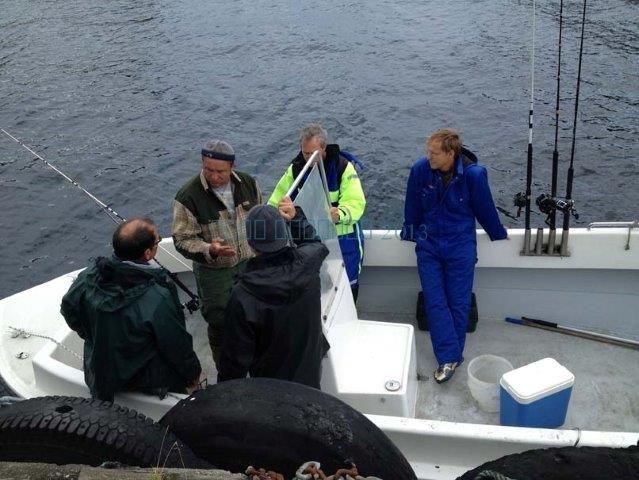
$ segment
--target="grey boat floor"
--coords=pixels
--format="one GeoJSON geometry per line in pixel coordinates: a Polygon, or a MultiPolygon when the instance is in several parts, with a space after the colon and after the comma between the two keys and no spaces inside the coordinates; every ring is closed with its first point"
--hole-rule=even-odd
{"type": "MultiPolygon", "coordinates": [[[[415,326],[419,388],[416,417],[426,419],[457,422],[499,425],[499,413],[484,413],[473,400],[467,385],[467,366],[470,360],[479,355],[488,353],[505,357],[516,368],[546,357],[552,357],[571,371],[576,377],[564,429],[579,428],[585,430],[639,432],[639,353],[635,350],[524,326],[510,324],[501,319],[480,318],[476,332],[468,334],[465,352],[465,362],[450,381],[440,385],[434,382],[432,375],[437,365],[433,355],[429,334],[416,329],[414,315],[378,313],[359,311],[359,319],[413,324],[415,326]]],[[[193,336],[195,349],[200,359],[209,384],[214,383],[217,375],[208,344],[205,322],[199,312],[187,316],[187,328],[193,336]]],[[[184,282],[194,286],[193,275],[180,275],[184,282]]]]}

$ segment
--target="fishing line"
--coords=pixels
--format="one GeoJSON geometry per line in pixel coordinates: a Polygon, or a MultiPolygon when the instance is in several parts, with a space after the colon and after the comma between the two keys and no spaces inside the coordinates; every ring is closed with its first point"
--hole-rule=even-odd
{"type": "MultiPolygon", "coordinates": [[[[100,207],[109,217],[113,222],[118,224],[127,220],[108,205],[102,201],[83,187],[76,181],[64,173],[16,137],[12,135],[4,129],[0,128],[0,131],[16,142],[57,173],[70,183],[79,189],[100,207]]],[[[154,258],[154,262],[167,273],[177,286],[185,292],[190,298],[184,305],[191,314],[199,308],[199,299],[177,276],[177,274],[171,272],[156,259],[154,258]]],[[[158,248],[190,271],[191,267],[158,243],[158,248]]]]}

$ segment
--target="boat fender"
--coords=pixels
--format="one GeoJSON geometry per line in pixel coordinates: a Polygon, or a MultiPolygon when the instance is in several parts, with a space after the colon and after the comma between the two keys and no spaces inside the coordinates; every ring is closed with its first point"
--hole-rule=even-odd
{"type": "Polygon", "coordinates": [[[566,447],[530,450],[522,453],[507,455],[496,460],[485,463],[461,476],[456,480],[475,480],[483,472],[487,470],[500,473],[504,478],[508,477],[519,480],[557,480],[572,479],[589,480],[612,479],[639,479],[639,447],[631,446],[627,448],[593,447],[566,447]]]}
{"type": "Polygon", "coordinates": [[[196,455],[224,469],[234,472],[244,471],[246,465],[260,465],[291,478],[302,463],[311,457],[320,460],[326,472],[336,472],[346,465],[355,464],[362,475],[375,475],[381,478],[409,480],[416,479],[414,471],[404,456],[385,434],[365,416],[337,398],[302,384],[267,378],[250,378],[227,381],[208,387],[177,403],[160,421],[191,448],[196,455]]]}
{"type": "Polygon", "coordinates": [[[168,468],[213,468],[209,463],[200,459],[170,431],[136,411],[108,402],[76,397],[36,397],[0,407],[0,462],[33,462],[59,464],[81,464],[96,466],[109,462],[117,462],[131,466],[156,467],[159,463],[168,468]]]}

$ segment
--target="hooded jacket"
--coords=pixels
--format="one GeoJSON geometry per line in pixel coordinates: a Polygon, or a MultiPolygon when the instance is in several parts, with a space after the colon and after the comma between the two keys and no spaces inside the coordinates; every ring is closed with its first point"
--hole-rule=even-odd
{"type": "Polygon", "coordinates": [[[248,372],[251,377],[267,377],[298,382],[316,388],[320,388],[321,360],[330,347],[322,332],[320,288],[320,267],[328,252],[317,236],[299,208],[297,214],[290,224],[292,237],[297,246],[288,246],[274,253],[260,255],[249,260],[245,272],[239,275],[226,310],[225,337],[217,382],[238,378],[244,378],[248,372]]]}
{"type": "MultiPolygon", "coordinates": [[[[349,160],[347,156],[353,156],[349,153],[341,151],[337,144],[326,145],[326,156],[324,163],[330,198],[333,206],[338,207],[339,219],[336,226],[338,236],[347,235],[355,231],[355,225],[362,217],[365,209],[366,201],[360,180],[354,166],[349,160]]],[[[284,196],[294,182],[306,163],[301,150],[288,167],[276,185],[268,201],[269,205],[276,206],[284,196]]],[[[293,200],[302,187],[303,180],[292,194],[293,200]]]]}
{"type": "Polygon", "coordinates": [[[162,270],[146,265],[139,265],[114,258],[98,257],[77,277],[62,300],[61,312],[70,328],[77,332],[84,341],[84,366],[85,380],[93,396],[102,400],[112,400],[115,393],[126,388],[144,387],[153,388],[183,388],[189,382],[198,378],[201,371],[199,360],[193,350],[191,335],[186,331],[184,317],[175,286],[162,270]]]}

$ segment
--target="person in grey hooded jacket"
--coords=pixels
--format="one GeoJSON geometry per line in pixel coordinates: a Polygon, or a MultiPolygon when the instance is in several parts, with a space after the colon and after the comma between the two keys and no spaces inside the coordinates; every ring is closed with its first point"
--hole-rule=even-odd
{"type": "Polygon", "coordinates": [[[218,382],[246,377],[247,373],[252,377],[268,377],[297,382],[320,389],[321,361],[330,346],[322,333],[320,290],[320,268],[328,251],[304,216],[303,211],[289,200],[278,208],[267,205],[257,205],[251,210],[246,221],[247,239],[257,256],[248,261],[245,272],[238,276],[227,307],[225,321],[226,335],[222,349],[218,382]]]}

